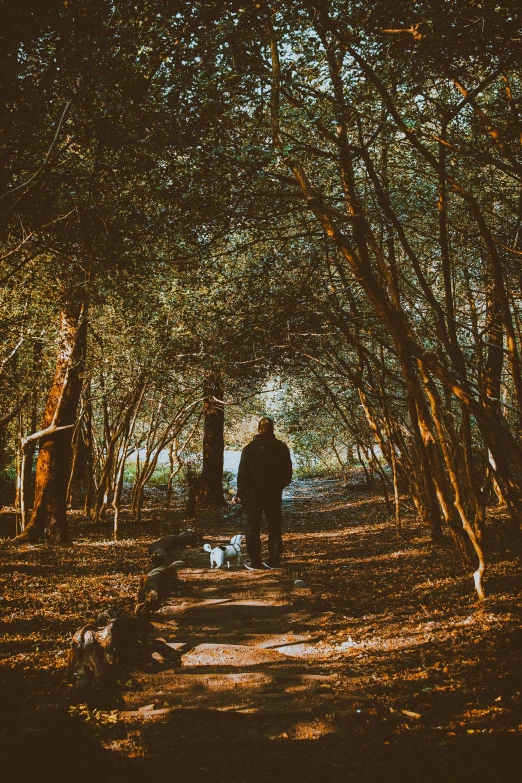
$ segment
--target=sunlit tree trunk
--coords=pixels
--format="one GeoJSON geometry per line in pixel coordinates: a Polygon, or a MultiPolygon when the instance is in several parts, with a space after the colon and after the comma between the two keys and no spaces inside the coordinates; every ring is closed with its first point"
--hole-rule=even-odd
{"type": "MultiPolygon", "coordinates": [[[[32,482],[33,462],[36,449],[36,441],[32,441],[27,444],[24,465],[24,473],[21,479],[23,482],[23,494],[25,505],[25,512],[22,521],[22,528],[25,527],[27,520],[27,512],[33,506],[32,489],[32,482]]],[[[33,350],[33,389],[31,393],[30,422],[29,426],[31,433],[36,431],[37,421],[38,389],[37,382],[41,367],[43,344],[41,339],[34,341],[33,350]]]]}
{"type": "Polygon", "coordinates": [[[34,507],[28,525],[20,536],[20,540],[36,541],[58,537],[63,544],[69,540],[66,509],[66,499],[71,460],[71,438],[81,392],[86,344],[86,302],[68,301],[61,311],[57,358],[54,379],[48,397],[42,423],[42,434],[36,470],[34,507]]]}
{"type": "Polygon", "coordinates": [[[169,474],[167,483],[166,498],[166,507],[169,508],[171,503],[174,477],[181,467],[178,452],[178,438],[175,438],[171,443],[169,449],[169,474]],[[175,457],[177,464],[177,469],[174,468],[175,457]]]}

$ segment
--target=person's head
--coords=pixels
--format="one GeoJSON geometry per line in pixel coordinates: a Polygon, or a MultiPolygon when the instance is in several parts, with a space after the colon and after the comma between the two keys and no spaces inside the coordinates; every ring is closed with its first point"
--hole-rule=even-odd
{"type": "Polygon", "coordinates": [[[274,424],[273,420],[267,417],[263,417],[259,422],[258,427],[258,432],[262,434],[273,434],[274,430],[274,424]]]}

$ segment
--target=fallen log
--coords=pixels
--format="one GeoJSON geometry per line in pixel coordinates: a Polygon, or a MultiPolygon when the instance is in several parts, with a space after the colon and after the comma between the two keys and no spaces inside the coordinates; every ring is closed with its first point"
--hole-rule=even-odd
{"type": "Polygon", "coordinates": [[[203,541],[203,536],[195,531],[186,530],[179,533],[165,536],[151,543],[148,547],[148,549],[152,556],[152,565],[155,567],[163,565],[169,565],[173,560],[172,554],[175,550],[187,547],[198,547],[202,545],[203,541]]]}
{"type": "Polygon", "coordinates": [[[103,649],[96,637],[96,628],[91,624],[87,624],[76,631],[72,639],[67,661],[67,678],[72,687],[72,701],[89,701],[96,694],[107,691],[114,684],[110,665],[106,659],[103,649]]]}
{"type": "Polygon", "coordinates": [[[138,594],[135,610],[136,615],[144,614],[155,611],[159,606],[163,597],[170,591],[179,587],[180,582],[176,568],[176,564],[162,565],[151,570],[142,580],[138,594]]]}
{"type": "Polygon", "coordinates": [[[104,612],[99,617],[97,621],[98,628],[101,628],[96,633],[97,640],[102,648],[108,662],[113,665],[118,665],[128,656],[134,642],[137,638],[141,629],[140,622],[134,617],[130,615],[118,615],[112,618],[108,613],[104,612]]]}
{"type": "Polygon", "coordinates": [[[88,623],[77,630],[73,635],[67,661],[67,680],[72,687],[71,702],[76,703],[84,701],[88,703],[109,697],[114,694],[116,682],[122,675],[123,661],[133,654],[133,643],[137,638],[142,628],[141,622],[133,616],[124,614],[113,616],[107,611],[103,611],[98,617],[95,623],[88,623]]]}

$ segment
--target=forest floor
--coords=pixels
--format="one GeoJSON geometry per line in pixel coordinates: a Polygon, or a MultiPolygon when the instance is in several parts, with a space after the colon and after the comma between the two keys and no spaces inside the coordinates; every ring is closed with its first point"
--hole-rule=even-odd
{"type": "MultiPolygon", "coordinates": [[[[399,536],[378,493],[360,485],[358,476],[345,491],[335,480],[313,479],[293,482],[284,504],[285,568],[276,572],[249,572],[242,568],[209,571],[208,553],[193,548],[180,553],[180,587],[152,618],[113,704],[69,706],[64,678],[67,650],[73,632],[108,606],[112,612],[132,610],[141,577],[151,567],[147,543],[182,526],[181,508],[166,511],[152,497],[141,524],[124,523],[121,542],[110,542],[110,525],[93,527],[83,516],[72,514],[73,547],[17,546],[8,540],[0,542],[0,674],[3,697],[0,709],[0,746],[13,780],[88,780],[269,781],[363,780],[462,781],[488,776],[489,780],[512,780],[522,777],[522,586],[520,557],[510,546],[508,523],[502,511],[491,510],[487,539],[492,561],[486,584],[488,597],[481,605],[475,599],[471,575],[462,572],[448,540],[444,546],[431,546],[427,532],[407,509],[399,536]],[[307,586],[295,586],[299,576],[307,586]]],[[[201,513],[196,527],[213,543],[224,543],[244,525],[201,513]]],[[[13,514],[0,513],[0,538],[13,535],[13,514]]]]}

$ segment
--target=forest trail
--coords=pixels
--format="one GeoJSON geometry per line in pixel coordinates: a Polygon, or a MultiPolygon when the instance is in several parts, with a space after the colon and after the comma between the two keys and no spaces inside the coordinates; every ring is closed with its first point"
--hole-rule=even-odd
{"type": "MultiPolygon", "coordinates": [[[[321,599],[300,577],[307,579],[305,562],[289,557],[280,571],[249,571],[244,568],[245,553],[243,545],[243,564],[217,570],[194,565],[203,558],[200,552],[186,552],[186,558],[191,561],[178,569],[182,583],[193,587],[194,597],[171,597],[165,601],[152,623],[154,631],[146,641],[146,663],[132,674],[133,687],[124,694],[126,709],[119,711],[119,719],[131,723],[135,732],[129,732],[130,739],[112,744],[113,750],[137,741],[149,757],[160,759],[173,743],[205,748],[205,758],[191,771],[196,775],[212,772],[209,758],[224,751],[245,765],[243,748],[253,743],[258,751],[269,740],[315,740],[342,736],[347,728],[351,733],[368,711],[369,700],[351,677],[330,670],[319,658],[316,646],[324,637],[324,627],[329,615],[321,599]]],[[[220,535],[212,539],[214,544],[227,543],[239,528],[237,522],[220,525],[220,535]]],[[[299,511],[299,499],[292,495],[284,500],[284,527],[299,511]]],[[[245,770],[245,780],[250,780],[258,772],[245,770]]],[[[327,766],[339,767],[338,760],[330,758],[327,766]]],[[[241,768],[234,770],[241,777],[241,768]]]]}
{"type": "Polygon", "coordinates": [[[225,743],[247,739],[316,739],[338,731],[343,719],[359,715],[367,699],[353,687],[349,678],[330,672],[314,658],[316,642],[322,638],[321,625],[325,618],[309,588],[293,588],[294,577],[285,572],[249,572],[242,567],[228,570],[181,569],[179,576],[199,581],[197,599],[171,598],[162,608],[153,624],[157,634],[153,643],[155,658],[145,670],[132,672],[139,689],[125,693],[129,717],[165,714],[176,709],[192,711],[183,715],[183,736],[190,736],[197,726],[202,729],[211,720],[213,740],[225,743]]]}

